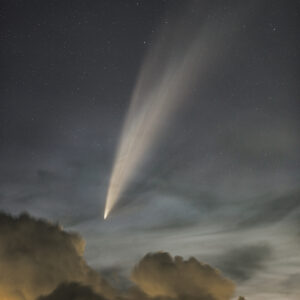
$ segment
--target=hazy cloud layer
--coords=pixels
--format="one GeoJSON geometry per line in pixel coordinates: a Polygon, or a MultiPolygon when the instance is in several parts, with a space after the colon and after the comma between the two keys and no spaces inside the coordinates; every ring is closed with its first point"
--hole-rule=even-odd
{"type": "Polygon", "coordinates": [[[300,190],[293,190],[288,193],[273,198],[267,197],[262,197],[253,202],[249,205],[249,209],[243,213],[244,220],[239,223],[240,228],[246,227],[261,226],[270,224],[278,222],[296,213],[300,212],[300,190]]]}
{"type": "Polygon", "coordinates": [[[294,291],[298,293],[300,296],[300,284],[299,286],[300,280],[300,273],[295,273],[291,275],[285,280],[284,281],[282,285],[284,290],[289,293],[293,292],[294,291]]]}

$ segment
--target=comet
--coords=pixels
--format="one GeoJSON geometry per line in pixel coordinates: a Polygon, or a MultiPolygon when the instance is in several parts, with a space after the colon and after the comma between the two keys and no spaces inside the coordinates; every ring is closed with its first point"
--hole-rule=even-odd
{"type": "Polygon", "coordinates": [[[223,53],[226,37],[231,36],[234,27],[231,21],[226,24],[217,24],[208,18],[202,25],[192,27],[187,26],[190,16],[186,16],[178,21],[174,26],[163,29],[149,50],[142,65],[137,81],[132,94],[129,107],[119,141],[108,186],[104,215],[104,220],[108,217],[117,202],[135,178],[151,153],[159,143],[159,141],[178,110],[188,99],[189,93],[195,84],[203,84],[203,79],[213,64],[223,53]]]}

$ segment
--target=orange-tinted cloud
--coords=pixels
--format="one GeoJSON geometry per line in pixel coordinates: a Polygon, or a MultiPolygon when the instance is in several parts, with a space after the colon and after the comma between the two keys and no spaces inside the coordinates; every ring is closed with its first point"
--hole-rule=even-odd
{"type": "Polygon", "coordinates": [[[185,299],[185,298],[206,300],[210,299],[219,300],[229,300],[232,296],[234,292],[234,283],[223,277],[219,271],[206,264],[200,262],[194,258],[185,261],[182,257],[177,256],[173,258],[167,253],[160,252],[162,253],[147,254],[134,269],[132,273],[132,279],[145,293],[151,297],[164,297],[185,299]]]}
{"type": "Polygon", "coordinates": [[[88,266],[83,257],[84,247],[84,241],[78,234],[65,232],[59,225],[50,223],[44,220],[35,219],[26,214],[15,217],[0,212],[0,300],[72,300],[76,299],[85,300],[213,300],[230,300],[234,290],[234,283],[223,277],[218,270],[193,258],[186,261],[177,255],[174,259],[170,254],[161,252],[147,255],[133,269],[131,278],[135,285],[125,291],[112,288],[99,274],[88,266]]]}
{"type": "Polygon", "coordinates": [[[85,242],[78,234],[64,232],[61,227],[55,224],[51,224],[44,220],[37,220],[25,214],[15,217],[0,213],[0,291],[0,299],[17,300],[31,300],[43,294],[47,294],[55,289],[60,282],[69,281],[75,281],[87,284],[91,286],[97,291],[106,294],[110,294],[112,290],[106,282],[93,270],[87,265],[83,257],[85,242]]]}

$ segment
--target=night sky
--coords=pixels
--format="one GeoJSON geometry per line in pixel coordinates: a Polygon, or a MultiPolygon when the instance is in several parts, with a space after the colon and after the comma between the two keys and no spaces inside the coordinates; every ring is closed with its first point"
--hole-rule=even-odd
{"type": "MultiPolygon", "coordinates": [[[[24,212],[30,214],[13,220],[27,224],[39,218],[61,224],[65,231],[79,233],[86,242],[84,257],[86,263],[121,290],[133,285],[128,276],[133,266],[149,252],[164,251],[187,259],[191,256],[220,270],[224,276],[234,282],[236,291],[233,300],[242,295],[248,300],[300,299],[300,285],[300,88],[300,1],[191,1],[152,0],[144,1],[114,0],[62,1],[0,0],[1,81],[0,99],[0,194],[1,224],[8,222],[9,215],[17,216],[24,212]],[[163,123],[160,136],[107,219],[103,220],[105,201],[116,152],[133,94],[150,55],[156,52],[159,57],[151,67],[149,94],[158,87],[167,91],[178,88],[164,81],[164,74],[175,73],[194,36],[198,38],[201,58],[194,63],[200,68],[191,75],[182,77],[179,82],[189,82],[178,106],[163,123]]],[[[154,294],[146,289],[137,269],[130,279],[149,297],[165,296],[177,299],[173,294],[154,294]]],[[[192,299],[205,300],[230,300],[230,296],[210,295],[192,299]]],[[[25,292],[23,298],[15,296],[7,300],[33,300],[25,292]]],[[[8,259],[0,253],[0,264],[7,263],[8,259]]],[[[0,242],[5,245],[4,231],[0,231],[0,242]]]]}

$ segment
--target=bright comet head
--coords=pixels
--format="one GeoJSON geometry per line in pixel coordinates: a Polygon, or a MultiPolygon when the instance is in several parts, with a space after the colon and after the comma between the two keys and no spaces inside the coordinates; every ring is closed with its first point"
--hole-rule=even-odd
{"type": "Polygon", "coordinates": [[[104,214],[104,221],[107,217],[108,213],[105,209],[104,214]]]}

